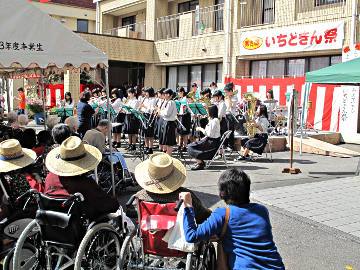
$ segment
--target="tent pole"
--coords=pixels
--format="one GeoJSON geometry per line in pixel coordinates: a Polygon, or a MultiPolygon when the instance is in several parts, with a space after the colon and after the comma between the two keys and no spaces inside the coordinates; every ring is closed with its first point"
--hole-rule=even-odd
{"type": "Polygon", "coordinates": [[[40,88],[41,96],[43,104],[44,118],[44,130],[46,130],[47,129],[46,124],[47,120],[46,113],[46,108],[45,99],[46,97],[44,91],[45,91],[44,86],[44,79],[43,81],[44,75],[44,70],[42,69],[41,68],[40,84],[40,88]]]}
{"type": "Polygon", "coordinates": [[[108,71],[108,69],[106,66],[105,71],[105,85],[107,96],[107,116],[109,123],[108,133],[108,137],[110,156],[110,165],[111,169],[112,187],[113,194],[114,198],[116,196],[115,187],[114,171],[113,162],[112,163],[113,157],[112,138],[111,117],[110,98],[108,71]]]}
{"type": "Polygon", "coordinates": [[[10,96],[9,85],[9,80],[8,76],[3,77],[5,78],[5,89],[7,97],[7,106],[8,114],[11,110],[10,96]]]}

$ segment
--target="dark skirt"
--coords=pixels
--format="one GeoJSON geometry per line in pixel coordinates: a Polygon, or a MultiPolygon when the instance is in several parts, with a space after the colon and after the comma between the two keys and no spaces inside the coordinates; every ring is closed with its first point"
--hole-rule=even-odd
{"type": "Polygon", "coordinates": [[[116,117],[115,119],[115,123],[117,123],[122,124],[112,128],[112,132],[115,133],[121,133],[123,129],[124,121],[125,123],[126,114],[121,112],[119,112],[116,117]]]}
{"type": "Polygon", "coordinates": [[[268,134],[266,133],[263,133],[259,134],[255,134],[254,138],[246,138],[241,140],[241,146],[245,148],[249,149],[255,153],[259,154],[260,155],[262,154],[267,144],[268,136],[268,134]]]}
{"type": "MultiPolygon", "coordinates": [[[[147,127],[143,129],[143,133],[144,137],[149,138],[153,138],[155,133],[155,129],[153,123],[151,126],[149,122],[146,126],[147,127]]],[[[144,115],[147,120],[150,120],[154,117],[151,114],[147,113],[144,114],[144,115]]]]}
{"type": "Polygon", "coordinates": [[[185,127],[178,125],[177,131],[178,135],[182,136],[189,135],[191,132],[191,114],[189,113],[183,115],[179,115],[179,119],[180,123],[185,127]]]}
{"type": "Polygon", "coordinates": [[[162,120],[163,124],[162,123],[162,128],[161,135],[159,139],[159,143],[160,145],[164,145],[171,146],[176,145],[176,131],[177,125],[176,121],[170,121],[162,120]]]}
{"type": "Polygon", "coordinates": [[[163,119],[162,117],[158,117],[154,120],[155,122],[155,134],[156,138],[158,138],[160,140],[162,132],[163,119]]]}
{"type": "Polygon", "coordinates": [[[228,129],[227,122],[224,116],[220,121],[220,132],[222,136],[228,129]]]}
{"type": "Polygon", "coordinates": [[[212,138],[206,137],[200,140],[201,141],[194,142],[188,145],[188,154],[192,157],[199,160],[211,160],[214,156],[219,148],[221,139],[220,138],[212,138]]]}
{"type": "Polygon", "coordinates": [[[126,114],[124,126],[123,131],[126,134],[131,134],[133,135],[138,134],[140,125],[140,121],[134,116],[136,115],[130,114],[126,114]]]}

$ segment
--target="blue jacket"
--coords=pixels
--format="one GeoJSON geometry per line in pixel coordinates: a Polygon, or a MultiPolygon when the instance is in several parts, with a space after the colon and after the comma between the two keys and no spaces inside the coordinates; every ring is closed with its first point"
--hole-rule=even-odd
{"type": "MultiPolygon", "coordinates": [[[[271,225],[267,208],[259,204],[251,203],[240,206],[229,205],[230,211],[230,217],[223,243],[224,250],[228,255],[230,269],[238,270],[249,269],[263,270],[268,269],[281,270],[285,269],[282,259],[273,240],[271,225]]],[[[194,212],[193,208],[185,208],[184,217],[184,230],[186,241],[191,242],[197,242],[203,240],[208,240],[211,236],[216,235],[220,236],[223,225],[225,221],[225,208],[217,208],[206,221],[197,226],[194,219],[194,212]]]]}

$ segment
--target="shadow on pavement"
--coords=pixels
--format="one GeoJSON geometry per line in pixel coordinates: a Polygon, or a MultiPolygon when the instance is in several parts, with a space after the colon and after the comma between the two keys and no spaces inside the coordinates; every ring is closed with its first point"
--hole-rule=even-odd
{"type": "Polygon", "coordinates": [[[341,172],[309,172],[310,175],[335,175],[333,176],[340,175],[351,175],[355,176],[355,172],[343,172],[339,171],[341,172]]]}
{"type": "MultiPolygon", "coordinates": [[[[293,162],[299,164],[314,164],[319,163],[314,161],[308,160],[294,159],[293,162]]],[[[289,159],[273,159],[273,163],[289,163],[289,159]]]]}

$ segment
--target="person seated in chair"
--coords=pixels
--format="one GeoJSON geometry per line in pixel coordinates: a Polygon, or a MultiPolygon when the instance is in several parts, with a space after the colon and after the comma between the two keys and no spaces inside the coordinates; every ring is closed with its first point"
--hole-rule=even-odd
{"type": "Polygon", "coordinates": [[[203,205],[193,192],[188,189],[182,187],[186,179],[186,167],[177,159],[173,158],[167,154],[163,153],[155,153],[150,156],[149,159],[137,165],[135,169],[135,178],[138,183],[143,189],[134,195],[141,201],[161,203],[172,203],[177,201],[180,193],[183,192],[188,192],[192,194],[195,210],[196,208],[196,218],[197,222],[203,222],[210,216],[211,211],[205,207],[203,205]]]}
{"type": "Polygon", "coordinates": [[[242,155],[235,160],[245,160],[249,159],[249,155],[250,151],[252,151],[257,154],[262,155],[263,152],[267,144],[268,138],[268,133],[267,131],[269,127],[269,123],[268,119],[267,108],[265,105],[260,105],[257,110],[256,112],[257,116],[257,118],[254,123],[251,124],[255,127],[256,127],[256,132],[257,132],[253,138],[249,138],[243,139],[241,141],[241,145],[244,149],[244,151],[242,155]]]}
{"type": "Polygon", "coordinates": [[[196,130],[201,132],[206,136],[199,141],[194,142],[188,145],[188,152],[190,156],[196,159],[197,165],[191,169],[194,170],[201,170],[205,168],[205,164],[204,160],[211,160],[216,153],[220,145],[221,136],[220,133],[220,122],[218,118],[218,108],[215,104],[208,107],[209,122],[204,129],[200,127],[197,127],[196,130]]]}
{"type": "Polygon", "coordinates": [[[96,128],[87,131],[84,136],[83,139],[84,142],[97,148],[103,154],[105,153],[106,137],[108,134],[109,129],[110,125],[109,121],[107,119],[104,119],[100,120],[96,128]]]}
{"type": "Polygon", "coordinates": [[[119,204],[117,200],[109,195],[104,191],[98,185],[89,175],[97,166],[100,162],[102,158],[101,152],[95,147],[83,143],[79,137],[72,136],[67,139],[58,147],[49,152],[46,158],[45,164],[50,173],[47,175],[45,183],[45,194],[52,197],[65,198],[72,194],[81,193],[84,197],[83,208],[87,216],[91,221],[103,215],[116,212],[119,208],[119,204]]]}
{"type": "Polygon", "coordinates": [[[179,199],[183,201],[185,209],[183,219],[185,238],[187,242],[193,243],[201,241],[208,240],[215,235],[222,239],[223,249],[227,257],[227,264],[229,269],[237,270],[244,269],[251,269],[264,270],[271,269],[284,270],[285,268],[281,257],[274,242],[272,232],[268,210],[265,206],[255,203],[250,203],[250,187],[251,183],[250,179],[246,173],[236,168],[228,170],[221,174],[218,184],[220,198],[225,201],[228,206],[216,209],[206,221],[202,223],[195,223],[196,210],[192,201],[192,195],[187,192],[179,194],[179,199]]]}

